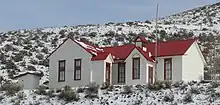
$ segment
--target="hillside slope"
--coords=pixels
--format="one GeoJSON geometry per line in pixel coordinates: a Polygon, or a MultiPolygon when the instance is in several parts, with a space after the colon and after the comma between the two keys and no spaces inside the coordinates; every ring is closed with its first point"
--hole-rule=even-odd
{"type": "MultiPolygon", "coordinates": [[[[112,46],[120,45],[128,43],[132,43],[133,39],[138,34],[142,35],[150,39],[155,40],[155,35],[156,31],[155,26],[155,21],[148,21],[143,22],[138,21],[134,22],[118,23],[107,23],[102,25],[98,24],[96,25],[91,24],[87,25],[70,26],[58,27],[52,27],[35,29],[25,30],[18,30],[0,33],[0,74],[7,80],[14,75],[22,71],[28,70],[32,71],[39,70],[43,71],[45,75],[42,79],[41,83],[47,81],[48,75],[48,61],[44,59],[57,47],[61,44],[66,37],[69,36],[73,37],[82,41],[88,41],[100,46],[112,46]]],[[[214,56],[215,48],[214,44],[220,41],[219,30],[217,27],[220,23],[219,10],[219,3],[213,5],[209,5],[191,10],[189,10],[179,14],[177,14],[163,18],[159,22],[158,31],[160,36],[160,40],[188,39],[189,38],[198,37],[200,41],[199,44],[206,58],[209,67],[213,64],[212,60],[214,56]],[[204,20],[210,20],[207,22],[204,20]]]]}

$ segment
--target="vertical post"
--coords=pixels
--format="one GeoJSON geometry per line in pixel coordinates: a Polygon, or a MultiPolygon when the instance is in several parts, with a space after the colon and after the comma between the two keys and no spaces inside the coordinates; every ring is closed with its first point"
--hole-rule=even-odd
{"type": "Polygon", "coordinates": [[[156,61],[155,68],[155,83],[157,80],[157,71],[158,57],[157,59],[158,53],[158,22],[157,24],[158,20],[158,14],[159,8],[159,4],[157,4],[156,13],[156,23],[155,27],[156,31],[156,36],[155,49],[155,63],[156,61]]]}

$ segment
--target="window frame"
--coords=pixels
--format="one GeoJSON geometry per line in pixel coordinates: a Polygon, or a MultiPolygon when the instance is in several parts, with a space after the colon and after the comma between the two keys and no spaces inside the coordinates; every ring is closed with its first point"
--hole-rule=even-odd
{"type": "Polygon", "coordinates": [[[125,72],[126,63],[124,62],[119,62],[118,65],[118,83],[125,83],[125,77],[126,77],[125,74],[126,70],[125,72]],[[120,67],[122,64],[124,67],[123,72],[122,72],[121,72],[120,67]],[[120,75],[122,74],[120,73],[123,73],[124,77],[124,78],[120,75]],[[124,81],[120,80],[123,78],[124,80],[124,81]]]}
{"type": "Polygon", "coordinates": [[[82,59],[74,59],[74,79],[75,81],[80,80],[81,80],[81,76],[82,64],[82,59]],[[79,74],[77,76],[76,72],[77,74],[77,68],[76,70],[77,66],[76,68],[76,62],[79,61],[80,63],[79,70],[79,74]],[[79,77],[79,78],[76,77],[80,76],[79,77]]]}
{"type": "Polygon", "coordinates": [[[59,60],[58,63],[58,82],[64,82],[65,81],[65,77],[66,67],[66,60],[59,60]],[[62,79],[59,77],[61,77],[60,74],[61,76],[61,72],[64,72],[64,80],[60,80],[62,79]],[[61,66],[60,68],[61,63],[64,63],[64,67],[62,71],[61,69],[61,66]]]}
{"type": "Polygon", "coordinates": [[[140,57],[135,57],[137,58],[132,58],[132,77],[133,81],[135,79],[140,79],[140,57]],[[138,60],[138,64],[139,62],[138,67],[138,69],[139,70],[135,71],[135,66],[134,68],[135,64],[134,66],[134,60],[138,60]],[[136,74],[137,74],[137,78],[136,75],[136,74]],[[137,72],[139,73],[137,73],[135,72],[137,72]]]}
{"type": "Polygon", "coordinates": [[[164,80],[168,80],[169,81],[169,80],[172,80],[172,58],[166,58],[164,59],[164,80]],[[166,65],[167,63],[166,62],[168,62],[168,64],[169,64],[170,68],[167,69],[167,67],[166,66],[168,66],[166,65]],[[169,74],[167,72],[169,72],[169,74]],[[169,71],[168,70],[169,70],[169,71]],[[168,75],[167,75],[168,74],[168,75]],[[169,76],[169,77],[168,77],[169,76]]]}

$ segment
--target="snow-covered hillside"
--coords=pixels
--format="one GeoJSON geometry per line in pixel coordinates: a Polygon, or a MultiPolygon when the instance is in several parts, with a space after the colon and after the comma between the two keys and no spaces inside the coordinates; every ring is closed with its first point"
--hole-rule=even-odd
{"type": "MultiPolygon", "coordinates": [[[[25,30],[26,29],[6,32],[0,33],[0,75],[4,77],[7,80],[14,75],[22,71],[28,70],[32,71],[39,70],[43,71],[45,75],[42,79],[41,83],[47,81],[48,75],[48,62],[46,58],[54,49],[60,45],[67,36],[73,37],[82,41],[88,41],[100,46],[111,46],[120,45],[128,43],[132,43],[133,39],[139,34],[147,37],[154,40],[156,31],[155,28],[155,21],[148,21],[143,22],[137,21],[133,22],[119,23],[110,23],[93,25],[93,24],[73,26],[56,27],[52,27],[35,29],[25,30]]],[[[166,17],[159,20],[159,24],[158,28],[159,30],[160,40],[164,40],[185,39],[194,37],[198,37],[200,41],[200,46],[205,56],[208,63],[209,68],[212,64],[214,52],[214,44],[218,42],[220,38],[219,33],[220,29],[216,28],[219,24],[219,17],[220,12],[218,8],[219,8],[219,4],[214,5],[210,5],[186,11],[182,13],[171,16],[166,17]],[[207,22],[200,20],[210,20],[207,22]]]]}

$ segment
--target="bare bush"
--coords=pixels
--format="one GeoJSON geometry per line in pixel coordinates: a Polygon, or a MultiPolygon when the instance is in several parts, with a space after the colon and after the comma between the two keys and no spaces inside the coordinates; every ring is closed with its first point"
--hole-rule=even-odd
{"type": "Polygon", "coordinates": [[[183,98],[183,102],[186,103],[188,103],[193,102],[192,95],[193,94],[187,93],[183,98]]]}
{"type": "Polygon", "coordinates": [[[163,99],[165,102],[172,102],[174,99],[174,95],[170,93],[170,94],[165,95],[163,99]]]}
{"type": "Polygon", "coordinates": [[[0,90],[2,91],[6,91],[6,94],[11,95],[15,95],[19,90],[20,92],[21,88],[17,83],[12,83],[8,82],[10,83],[6,83],[1,86],[0,90]]]}
{"type": "Polygon", "coordinates": [[[63,99],[65,101],[69,102],[74,101],[78,101],[79,99],[78,95],[70,88],[72,87],[66,86],[65,86],[63,90],[62,89],[59,95],[58,94],[59,99],[63,99]]]}
{"type": "Polygon", "coordinates": [[[86,89],[86,96],[84,97],[89,98],[97,98],[98,96],[97,97],[99,87],[100,86],[95,83],[90,83],[86,89]]]}
{"type": "Polygon", "coordinates": [[[120,93],[125,94],[129,94],[133,93],[133,90],[131,86],[129,86],[125,85],[127,86],[123,86],[123,91],[120,93]]]}

